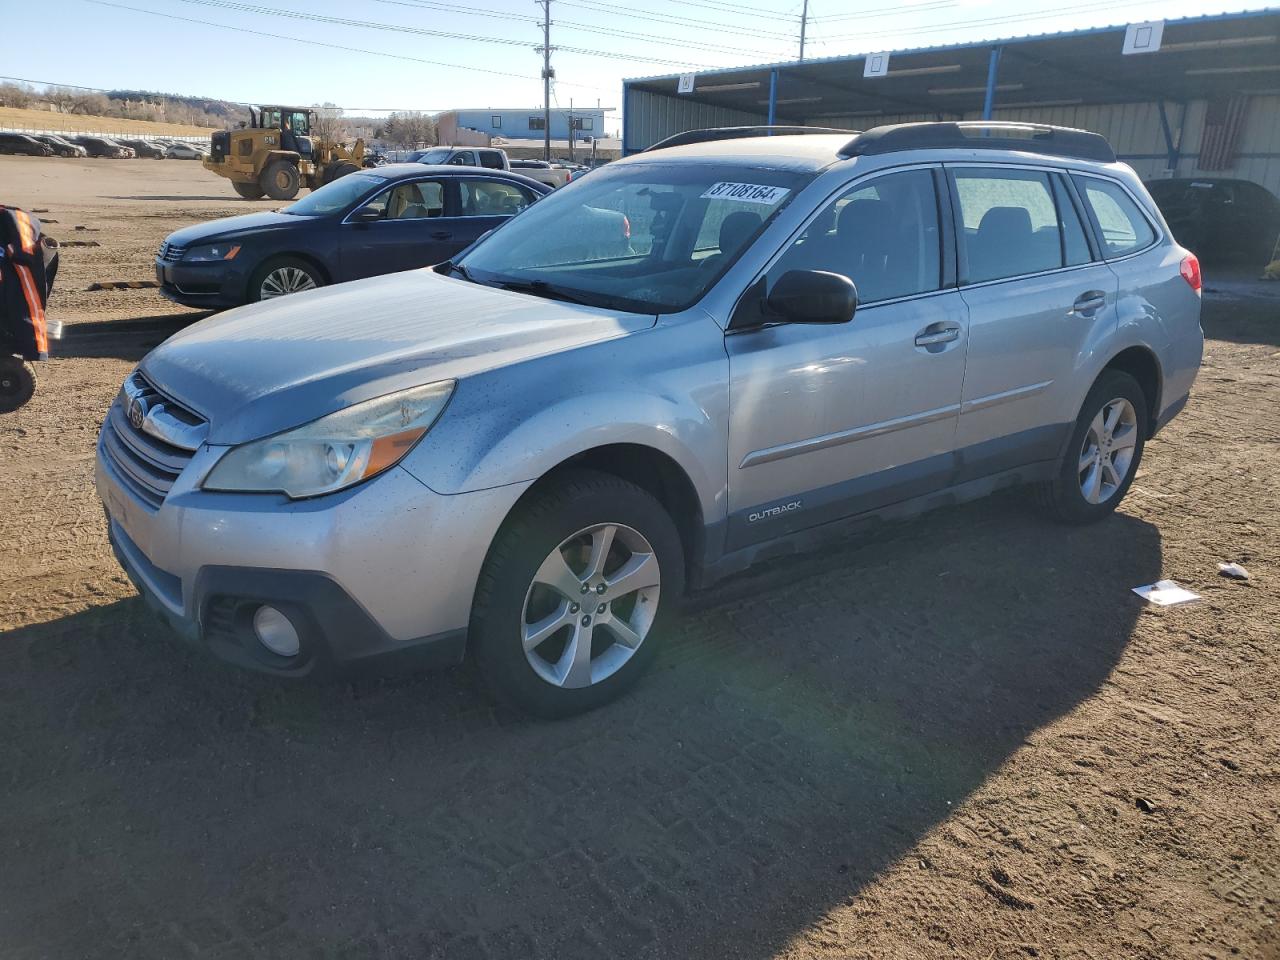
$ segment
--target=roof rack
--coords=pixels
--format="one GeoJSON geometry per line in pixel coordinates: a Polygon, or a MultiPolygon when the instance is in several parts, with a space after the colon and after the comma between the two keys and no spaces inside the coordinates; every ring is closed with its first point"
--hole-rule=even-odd
{"type": "Polygon", "coordinates": [[[908,123],[876,127],[853,138],[838,153],[845,158],[914,149],[941,148],[995,150],[1009,150],[1114,163],[1117,159],[1113,148],[1102,135],[1078,129],[1030,123],[969,121],[908,123]]]}
{"type": "Polygon", "coordinates": [[[711,128],[687,131],[670,136],[648,147],[640,152],[648,152],[680,146],[700,143],[734,139],[762,137],[771,135],[858,134],[856,130],[804,126],[761,125],[711,128]]]}

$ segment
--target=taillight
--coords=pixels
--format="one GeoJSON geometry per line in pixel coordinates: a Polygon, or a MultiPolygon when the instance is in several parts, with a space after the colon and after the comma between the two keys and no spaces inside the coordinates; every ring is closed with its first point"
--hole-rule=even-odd
{"type": "Polygon", "coordinates": [[[623,233],[624,239],[631,240],[631,224],[629,218],[624,214],[623,221],[623,233]]]}
{"type": "Polygon", "coordinates": [[[1194,291],[1198,293],[1202,292],[1202,275],[1198,258],[1193,254],[1188,254],[1180,263],[1180,273],[1183,278],[1194,291]]]}

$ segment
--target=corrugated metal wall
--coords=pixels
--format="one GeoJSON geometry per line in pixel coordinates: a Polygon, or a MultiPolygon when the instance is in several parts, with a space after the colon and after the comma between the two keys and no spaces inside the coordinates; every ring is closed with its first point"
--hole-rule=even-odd
{"type": "Polygon", "coordinates": [[[623,143],[624,152],[638,151],[664,138],[683,131],[722,126],[758,125],[767,123],[767,115],[738,111],[696,102],[686,97],[676,98],[626,87],[624,92],[623,143]]]}
{"type": "MultiPolygon", "coordinates": [[[[1104,134],[1119,153],[1145,180],[1171,176],[1195,176],[1207,102],[1199,100],[1188,103],[1184,119],[1181,106],[1172,102],[1165,105],[1175,144],[1180,144],[1180,160],[1174,173],[1169,173],[1168,154],[1157,103],[1144,103],[1000,109],[997,102],[994,119],[1046,123],[1092,130],[1104,134]]],[[[640,91],[629,91],[625,121],[627,133],[626,148],[635,151],[679,131],[719,125],[764,124],[767,116],[742,113],[640,91]]],[[[1235,162],[1230,170],[1214,172],[1205,176],[1241,178],[1259,183],[1280,197],[1280,95],[1256,95],[1251,98],[1235,162]]],[[[938,119],[928,114],[846,117],[825,115],[807,120],[814,125],[860,129],[883,124],[938,119]]],[[[967,114],[964,119],[980,119],[980,113],[967,114]]]]}

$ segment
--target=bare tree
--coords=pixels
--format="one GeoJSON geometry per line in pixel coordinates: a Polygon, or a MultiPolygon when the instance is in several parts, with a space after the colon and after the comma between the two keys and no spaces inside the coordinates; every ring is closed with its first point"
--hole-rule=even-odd
{"type": "Polygon", "coordinates": [[[325,142],[333,143],[345,141],[350,135],[347,125],[344,121],[342,108],[330,102],[313,105],[312,135],[325,142]]]}
{"type": "Polygon", "coordinates": [[[400,113],[391,113],[382,128],[383,137],[399,147],[433,146],[436,140],[435,123],[429,115],[418,111],[408,111],[400,113]]]}
{"type": "Polygon", "coordinates": [[[0,105],[21,109],[28,108],[33,104],[34,96],[32,90],[28,87],[10,82],[0,83],[0,105]]]}

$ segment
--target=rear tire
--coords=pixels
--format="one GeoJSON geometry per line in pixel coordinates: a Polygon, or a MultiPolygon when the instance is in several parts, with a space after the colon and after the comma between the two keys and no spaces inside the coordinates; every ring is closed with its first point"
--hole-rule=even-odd
{"type": "Polygon", "coordinates": [[[258,183],[251,183],[233,182],[233,188],[238,195],[247,200],[260,200],[266,193],[258,183]]]}
{"type": "Polygon", "coordinates": [[[300,184],[300,175],[296,165],[284,160],[276,160],[269,163],[260,174],[259,183],[264,193],[271,199],[281,201],[294,199],[298,195],[300,184]]]}
{"type": "Polygon", "coordinates": [[[1147,398],[1137,381],[1129,374],[1109,369],[1101,375],[1086,396],[1057,476],[1040,487],[1040,498],[1050,513],[1061,522],[1078,525],[1099,521],[1112,513],[1126,494],[1139,468],[1149,427],[1147,398]]]}
{"type": "Polygon", "coordinates": [[[36,390],[36,374],[33,365],[18,357],[0,357],[0,413],[12,412],[20,408],[30,400],[36,390]]]}
{"type": "Polygon", "coordinates": [[[616,698],[633,685],[652,661],[684,590],[684,556],[675,524],[659,502],[642,488],[615,476],[585,470],[568,473],[524,503],[502,529],[491,548],[477,584],[469,633],[474,654],[487,683],[499,697],[539,717],[558,718],[590,710],[616,698]]]}

